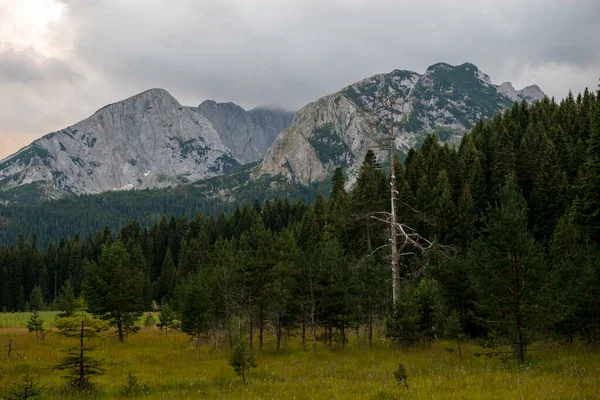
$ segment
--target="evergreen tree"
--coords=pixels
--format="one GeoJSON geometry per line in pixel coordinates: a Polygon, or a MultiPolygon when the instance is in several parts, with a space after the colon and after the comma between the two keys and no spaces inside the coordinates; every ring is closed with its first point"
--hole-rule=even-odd
{"type": "Polygon", "coordinates": [[[600,243],[600,95],[599,95],[591,123],[590,137],[587,144],[587,151],[584,166],[584,179],[580,190],[581,196],[576,202],[576,209],[581,222],[596,243],[600,243]]]}
{"type": "Polygon", "coordinates": [[[165,299],[169,299],[173,297],[176,281],[176,276],[177,274],[175,266],[170,250],[167,250],[163,261],[162,266],[161,273],[157,281],[157,285],[156,290],[155,297],[161,301],[165,299]]]}
{"type": "Polygon", "coordinates": [[[90,310],[95,314],[110,322],[112,326],[116,327],[119,339],[122,343],[125,334],[134,333],[139,329],[134,322],[141,316],[144,310],[143,295],[143,285],[144,281],[142,272],[133,266],[129,254],[121,242],[116,241],[110,245],[103,247],[99,263],[92,265],[88,274],[85,287],[86,297],[90,304],[90,310]]]}
{"type": "Polygon", "coordinates": [[[45,333],[44,323],[37,309],[34,308],[33,312],[32,312],[28,321],[27,326],[29,333],[35,332],[37,342],[44,341],[45,333]]]}
{"type": "Polygon", "coordinates": [[[436,184],[436,190],[438,191],[436,207],[434,213],[434,217],[438,235],[438,239],[443,243],[450,244],[453,242],[456,230],[457,217],[456,213],[456,209],[451,188],[446,171],[442,170],[438,176],[436,184]]]}
{"type": "Polygon", "coordinates": [[[77,305],[76,300],[73,289],[69,279],[63,285],[60,290],[59,294],[56,301],[56,309],[62,312],[57,316],[62,317],[67,317],[71,316],[75,309],[77,305]]]}
{"type": "Polygon", "coordinates": [[[238,340],[235,344],[230,356],[229,364],[233,369],[236,374],[241,377],[244,385],[247,385],[246,375],[249,370],[257,367],[257,363],[251,351],[248,347],[244,341],[238,340]]]}
{"type": "Polygon", "coordinates": [[[207,278],[201,275],[196,275],[181,287],[181,301],[180,308],[181,330],[191,336],[194,340],[197,348],[200,346],[200,340],[202,335],[208,332],[211,327],[211,308],[212,308],[210,292],[211,285],[207,278]]]}
{"type": "Polygon", "coordinates": [[[168,338],[168,333],[169,329],[177,329],[180,325],[179,321],[177,320],[177,316],[175,312],[171,308],[168,303],[164,303],[162,308],[158,316],[159,321],[156,325],[162,330],[164,327],[165,334],[168,338]]]}
{"type": "Polygon", "coordinates": [[[52,368],[56,370],[66,371],[65,378],[69,384],[69,388],[81,392],[86,392],[91,390],[93,386],[91,380],[92,377],[104,374],[105,370],[103,366],[104,361],[93,357],[87,354],[95,349],[94,347],[86,347],[84,344],[84,339],[97,336],[106,329],[106,323],[87,313],[84,301],[81,298],[77,300],[77,305],[76,309],[72,315],[67,317],[59,317],[54,321],[54,325],[59,329],[59,333],[68,337],[74,337],[79,339],[79,346],[68,349],[67,354],[60,362],[52,368]]]}
{"type": "Polygon", "coordinates": [[[274,245],[274,256],[277,261],[273,268],[272,273],[273,281],[270,288],[271,293],[273,313],[276,326],[276,352],[280,351],[282,337],[284,328],[292,327],[296,319],[297,310],[298,303],[293,300],[296,295],[297,283],[297,266],[299,253],[293,233],[290,229],[286,229],[276,237],[274,245]]]}
{"type": "Polygon", "coordinates": [[[444,336],[452,340],[456,341],[458,353],[460,358],[462,359],[462,353],[460,345],[461,340],[465,337],[463,327],[462,329],[460,317],[457,311],[453,310],[451,314],[446,318],[444,325],[444,336]]]}
{"type": "Polygon", "coordinates": [[[44,298],[41,287],[39,285],[35,285],[33,289],[29,298],[29,305],[32,310],[40,311],[43,310],[44,306],[44,298]]]}
{"type": "Polygon", "coordinates": [[[29,400],[41,398],[42,394],[42,388],[40,384],[34,381],[33,377],[29,368],[28,368],[23,376],[20,381],[13,384],[9,388],[6,399],[9,400],[29,400]]]}
{"type": "Polygon", "coordinates": [[[559,158],[553,143],[546,138],[540,145],[541,151],[538,162],[539,168],[533,179],[533,188],[531,194],[531,208],[530,212],[532,224],[540,239],[545,237],[550,239],[555,225],[565,208],[566,201],[567,183],[566,175],[562,170],[559,158]]]}
{"type": "Polygon", "coordinates": [[[514,176],[510,176],[500,193],[500,203],[488,212],[488,219],[482,233],[482,237],[475,242],[470,253],[470,260],[472,264],[471,279],[479,298],[477,305],[479,310],[495,322],[491,328],[512,338],[519,362],[525,359],[525,347],[533,338],[532,334],[539,325],[543,323],[545,314],[543,310],[543,291],[546,281],[546,273],[543,253],[533,237],[527,230],[527,207],[516,186],[514,176]]]}

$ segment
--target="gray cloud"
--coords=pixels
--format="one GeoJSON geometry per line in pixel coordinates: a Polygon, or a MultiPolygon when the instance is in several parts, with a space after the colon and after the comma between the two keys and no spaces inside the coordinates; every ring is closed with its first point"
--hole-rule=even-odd
{"type": "MultiPolygon", "coordinates": [[[[600,69],[599,23],[600,3],[596,0],[534,0],[522,1],[466,0],[462,1],[432,0],[255,0],[251,2],[239,0],[134,0],[125,2],[81,0],[61,0],[66,6],[65,23],[54,39],[57,44],[66,36],[72,42],[64,58],[41,63],[23,56],[8,61],[0,53],[0,84],[3,90],[7,76],[19,81],[33,93],[44,79],[65,80],[69,89],[55,87],[53,94],[43,94],[49,108],[61,118],[48,119],[47,128],[38,134],[61,127],[51,125],[59,120],[75,122],[106,103],[118,100],[151,87],[164,87],[185,104],[194,105],[207,98],[223,101],[233,101],[244,106],[275,105],[295,109],[321,96],[335,91],[359,79],[397,68],[421,72],[438,60],[454,64],[470,61],[477,65],[497,83],[510,80],[518,87],[536,83],[549,94],[561,98],[571,89],[576,92],[587,86],[595,88],[600,69]],[[62,107],[55,108],[49,98],[61,98],[62,107]]],[[[0,136],[7,118],[0,109],[0,136]]],[[[28,117],[16,109],[15,121],[28,117]]]]}
{"type": "Polygon", "coordinates": [[[44,81],[76,83],[81,77],[79,73],[70,67],[66,61],[53,57],[46,58],[38,54],[35,50],[31,49],[22,50],[18,51],[14,49],[8,49],[0,52],[0,84],[10,84],[19,83],[27,85],[32,84],[34,85],[44,81]]]}

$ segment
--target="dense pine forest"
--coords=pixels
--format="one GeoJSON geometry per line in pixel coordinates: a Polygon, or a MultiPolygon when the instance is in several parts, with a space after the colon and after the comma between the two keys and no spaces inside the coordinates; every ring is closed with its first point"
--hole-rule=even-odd
{"type": "Polygon", "coordinates": [[[559,103],[546,99],[532,105],[519,103],[490,121],[478,123],[456,148],[440,144],[433,134],[416,150],[411,150],[396,172],[398,195],[397,219],[433,244],[423,254],[409,245],[402,247],[400,300],[392,305],[388,225],[373,217],[377,211],[390,211],[389,173],[370,151],[364,159],[355,188],[348,194],[341,169],[335,171],[328,196],[319,194],[313,202],[287,199],[247,202],[217,217],[198,211],[193,218],[182,212],[180,217],[163,217],[150,226],[134,219],[117,231],[106,229],[65,238],[42,249],[35,236],[21,236],[15,244],[0,246],[0,308],[6,311],[28,310],[33,303],[59,309],[69,308],[74,298],[83,295],[92,312],[109,318],[122,338],[133,326],[133,321],[154,305],[170,305],[179,315],[182,330],[196,336],[223,334],[224,342],[241,335],[249,338],[250,345],[262,348],[265,332],[275,332],[277,349],[285,336],[295,331],[307,348],[318,341],[344,344],[349,330],[360,330],[371,341],[375,327],[384,327],[386,335],[399,343],[431,341],[444,336],[478,338],[489,344],[513,344],[520,361],[525,358],[528,344],[541,339],[600,341],[600,113],[600,96],[587,90],[576,97],[570,95],[559,103]]]}

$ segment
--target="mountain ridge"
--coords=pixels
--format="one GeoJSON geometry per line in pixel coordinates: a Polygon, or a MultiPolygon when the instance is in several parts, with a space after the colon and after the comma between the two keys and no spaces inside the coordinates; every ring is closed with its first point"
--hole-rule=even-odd
{"type": "Polygon", "coordinates": [[[126,190],[134,188],[161,188],[205,179],[225,173],[235,166],[260,159],[273,136],[272,131],[283,129],[291,120],[291,113],[260,108],[257,115],[263,119],[246,117],[247,112],[238,106],[243,113],[238,124],[227,132],[215,129],[214,123],[196,107],[182,106],[166,89],[152,88],[120,101],[103,106],[86,119],[58,131],[49,133],[0,161],[0,190],[5,191],[34,184],[42,199],[56,199],[68,194],[90,194],[113,190],[126,190]],[[233,144],[244,141],[249,132],[258,145],[251,148],[249,153],[237,152],[233,144]],[[253,124],[249,128],[243,124],[253,124]]]}
{"type": "Polygon", "coordinates": [[[205,100],[196,107],[183,106],[163,88],[152,88],[121,101],[104,106],[83,121],[47,135],[0,161],[0,200],[4,202],[18,201],[19,197],[54,199],[70,194],[91,194],[106,191],[169,187],[201,181],[226,174],[241,165],[263,161],[252,169],[251,181],[269,175],[281,185],[281,180],[304,186],[323,181],[339,166],[345,170],[350,188],[366,152],[372,148],[380,161],[387,161],[387,151],[381,147],[380,135],[373,130],[373,112],[380,106],[378,98],[384,89],[395,94],[394,118],[398,126],[395,146],[398,152],[405,154],[428,134],[435,131],[443,142],[456,143],[475,122],[491,118],[517,101],[534,102],[546,96],[536,84],[517,91],[510,82],[494,85],[491,78],[471,62],[454,66],[441,62],[429,66],[423,74],[399,69],[365,78],[311,102],[295,113],[264,107],[256,107],[247,111],[236,103],[205,100]]]}
{"type": "MultiPolygon", "coordinates": [[[[404,154],[428,133],[437,132],[442,141],[457,143],[461,136],[479,120],[492,118],[494,114],[511,106],[515,102],[505,94],[513,84],[494,85],[490,77],[471,63],[465,63],[455,66],[445,63],[437,63],[428,67],[424,73],[396,69],[388,73],[382,73],[366,78],[308,104],[297,112],[292,125],[280,134],[266,154],[258,175],[282,175],[289,181],[306,185],[326,178],[338,166],[342,167],[349,176],[349,186],[353,184],[357,171],[367,151],[372,148],[380,160],[388,160],[387,150],[381,147],[380,137],[373,129],[373,114],[380,105],[379,97],[384,90],[395,95],[394,118],[398,126],[395,148],[404,154]]],[[[544,94],[536,84],[518,91],[513,89],[516,100],[532,102],[543,99],[544,94]]]]}

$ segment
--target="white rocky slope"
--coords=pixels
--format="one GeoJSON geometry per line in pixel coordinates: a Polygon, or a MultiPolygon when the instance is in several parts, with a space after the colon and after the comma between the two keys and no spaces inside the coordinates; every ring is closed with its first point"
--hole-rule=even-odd
{"type": "Polygon", "coordinates": [[[265,108],[255,108],[247,112],[241,107],[233,103],[218,103],[208,99],[199,105],[196,111],[208,119],[220,136],[223,143],[231,151],[233,156],[239,163],[244,164],[261,160],[268,149],[279,133],[290,125],[293,117],[293,113],[280,110],[273,110],[265,108]]]}
{"type": "MultiPolygon", "coordinates": [[[[60,131],[48,134],[0,162],[0,189],[5,190],[31,184],[37,185],[43,198],[57,198],[67,193],[82,194],[137,188],[160,188],[207,178],[225,173],[232,167],[241,163],[262,158],[260,146],[250,154],[230,150],[228,145],[235,146],[238,139],[242,143],[247,139],[233,130],[222,133],[217,131],[209,119],[199,109],[181,106],[169,93],[161,89],[152,89],[120,102],[104,107],[87,119],[60,131]]],[[[257,140],[263,132],[255,128],[257,140]]],[[[264,141],[260,143],[266,149],[264,141]]]]}
{"type": "Polygon", "coordinates": [[[497,112],[512,105],[514,100],[525,99],[529,102],[539,100],[545,95],[535,85],[513,94],[508,92],[510,83],[498,87],[473,64],[467,63],[457,66],[440,63],[429,67],[423,75],[413,72],[396,70],[386,74],[380,74],[358,82],[338,92],[320,99],[307,105],[296,113],[291,126],[281,133],[266,154],[258,175],[284,176],[290,181],[304,185],[324,180],[337,166],[342,167],[349,176],[350,186],[368,150],[373,149],[380,161],[388,160],[388,153],[382,145],[381,136],[374,127],[373,111],[381,107],[379,95],[384,88],[395,94],[394,117],[399,124],[395,143],[398,150],[405,153],[428,133],[436,132],[442,141],[458,142],[461,136],[478,120],[490,118],[497,112]]]}
{"type": "Polygon", "coordinates": [[[514,88],[511,82],[505,82],[498,86],[498,91],[513,101],[520,101],[524,100],[528,102],[533,102],[539,100],[545,96],[544,92],[536,85],[531,85],[524,88],[518,91],[514,88]]]}

